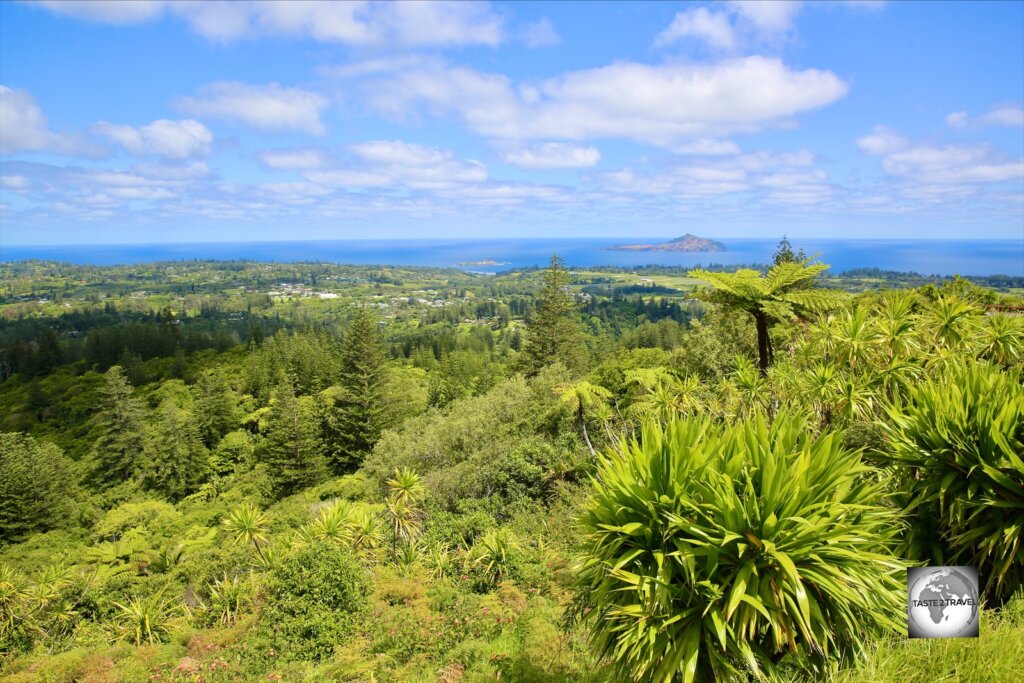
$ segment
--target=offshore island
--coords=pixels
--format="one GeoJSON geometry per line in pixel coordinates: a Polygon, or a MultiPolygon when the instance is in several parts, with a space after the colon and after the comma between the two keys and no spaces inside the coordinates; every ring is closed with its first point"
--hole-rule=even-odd
{"type": "Polygon", "coordinates": [[[725,245],[717,241],[689,234],[670,240],[671,241],[655,244],[628,244],[611,246],[605,249],[612,251],[643,251],[666,252],[724,252],[728,250],[725,245]]]}

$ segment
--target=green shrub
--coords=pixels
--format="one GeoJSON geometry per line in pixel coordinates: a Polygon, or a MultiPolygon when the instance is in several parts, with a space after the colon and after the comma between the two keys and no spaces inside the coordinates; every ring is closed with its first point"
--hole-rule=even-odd
{"type": "Polygon", "coordinates": [[[336,646],[349,636],[367,602],[369,583],[364,571],[349,551],[328,543],[314,543],[284,558],[269,576],[261,622],[275,648],[283,654],[298,658],[320,660],[329,657],[336,646]]]}
{"type": "Polygon", "coordinates": [[[911,557],[943,563],[960,563],[976,566],[990,596],[1003,600],[1024,581],[1024,388],[1012,375],[980,363],[956,363],[936,378],[911,388],[906,405],[888,406],[889,423],[885,425],[891,447],[882,453],[901,469],[908,511],[913,515],[908,544],[911,557]]]}
{"type": "Polygon", "coordinates": [[[640,680],[727,680],[742,670],[772,674],[787,660],[821,673],[830,659],[862,651],[869,633],[898,628],[903,565],[888,550],[900,534],[897,510],[881,506],[882,487],[857,454],[842,447],[840,433],[812,437],[804,418],[782,415],[770,426],[759,416],[726,427],[704,418],[671,421],[666,427],[645,427],[641,442],[630,441],[604,459],[581,519],[586,548],[579,571],[580,606],[600,655],[613,658],[620,674],[640,680]]]}

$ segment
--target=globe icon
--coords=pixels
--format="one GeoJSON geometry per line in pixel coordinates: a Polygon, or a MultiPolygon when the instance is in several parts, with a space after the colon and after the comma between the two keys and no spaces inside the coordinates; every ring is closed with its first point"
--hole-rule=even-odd
{"type": "Polygon", "coordinates": [[[969,567],[930,567],[910,569],[908,573],[908,608],[909,636],[914,637],[937,638],[974,637],[978,636],[979,595],[976,569],[969,567]]]}

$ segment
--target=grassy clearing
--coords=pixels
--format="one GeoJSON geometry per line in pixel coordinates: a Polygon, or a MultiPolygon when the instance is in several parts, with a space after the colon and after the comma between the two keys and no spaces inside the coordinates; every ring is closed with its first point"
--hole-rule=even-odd
{"type": "Polygon", "coordinates": [[[880,642],[874,652],[863,666],[844,672],[836,683],[1010,683],[1024,679],[1024,594],[1009,602],[1001,611],[987,610],[982,614],[980,625],[980,637],[976,639],[918,639],[896,638],[880,642]]]}

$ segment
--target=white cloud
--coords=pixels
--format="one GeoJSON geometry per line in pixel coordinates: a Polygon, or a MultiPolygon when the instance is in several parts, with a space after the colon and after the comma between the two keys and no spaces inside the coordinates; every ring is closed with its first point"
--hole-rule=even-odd
{"type": "Polygon", "coordinates": [[[601,157],[599,150],[593,147],[586,147],[563,143],[544,143],[506,153],[503,158],[508,163],[526,168],[537,169],[572,168],[583,168],[596,166],[601,157]]]}
{"type": "Polygon", "coordinates": [[[440,190],[486,181],[488,177],[487,167],[477,161],[456,159],[451,151],[396,140],[388,141],[381,140],[352,145],[348,149],[355,159],[354,163],[339,167],[308,171],[304,175],[308,181],[321,185],[360,188],[380,188],[401,187],[419,190],[440,190]]]}
{"type": "Polygon", "coordinates": [[[675,153],[682,155],[695,156],[710,156],[738,154],[741,150],[732,140],[720,140],[707,138],[703,138],[677,146],[672,149],[675,153]]]}
{"type": "Polygon", "coordinates": [[[954,112],[946,116],[946,121],[949,126],[955,128],[966,128],[972,126],[980,126],[997,125],[1011,127],[1024,127],[1024,108],[1014,105],[1001,105],[992,108],[989,112],[973,118],[965,111],[954,112]]]}
{"type": "Polygon", "coordinates": [[[163,0],[77,0],[73,1],[61,0],[38,0],[35,4],[57,14],[93,22],[115,24],[133,24],[154,20],[162,15],[168,3],[163,0]]]}
{"type": "Polygon", "coordinates": [[[652,170],[621,169],[606,173],[598,173],[593,178],[603,190],[616,193],[661,196],[675,201],[695,199],[705,199],[747,193],[769,204],[817,204],[832,198],[836,191],[824,171],[812,168],[816,160],[813,154],[806,150],[783,153],[764,151],[677,164],[652,170]]]}
{"type": "Polygon", "coordinates": [[[872,130],[870,134],[857,140],[857,144],[861,149],[869,154],[876,155],[884,155],[897,151],[906,147],[908,143],[907,140],[891,129],[883,125],[876,125],[872,130]]]}
{"type": "Polygon", "coordinates": [[[390,141],[378,140],[349,146],[350,151],[365,162],[376,165],[393,165],[426,166],[439,164],[452,158],[452,152],[422,145],[395,140],[390,141]]]}
{"type": "Polygon", "coordinates": [[[73,136],[54,132],[49,129],[47,120],[41,109],[29,92],[0,85],[0,154],[5,155],[23,151],[45,151],[66,154],[96,154],[99,150],[92,149],[73,136]]]}
{"type": "Polygon", "coordinates": [[[31,183],[24,175],[12,174],[10,175],[0,175],[0,187],[15,190],[23,190],[28,188],[31,183]]]}
{"type": "Polygon", "coordinates": [[[964,111],[952,112],[946,116],[946,122],[950,127],[957,128],[963,128],[968,125],[969,119],[968,113],[964,111]]]}
{"type": "Polygon", "coordinates": [[[73,2],[42,1],[35,4],[52,12],[82,20],[113,24],[133,24],[157,20],[169,15],[184,20],[192,31],[210,40],[229,41],[258,36],[283,36],[306,37],[325,42],[339,42],[363,46],[397,45],[401,46],[498,45],[504,40],[503,19],[485,3],[467,2],[365,2],[361,1],[339,2],[328,0],[252,0],[195,2],[174,0],[77,0],[73,2]]]}
{"type": "Polygon", "coordinates": [[[860,140],[861,147],[870,153],[881,157],[881,166],[886,175],[884,196],[870,197],[878,206],[889,206],[952,205],[974,196],[989,196],[1013,186],[1010,196],[1019,196],[1019,188],[1024,188],[1024,159],[1012,159],[998,153],[987,145],[935,145],[908,141],[890,129],[878,125],[872,134],[860,140]],[[879,129],[884,130],[884,135],[878,136],[879,129]]]}
{"type": "Polygon", "coordinates": [[[883,159],[883,167],[889,174],[907,177],[923,182],[935,184],[981,183],[1020,180],[1024,183],[1024,160],[1006,161],[996,159],[986,146],[965,147],[961,146],[930,147],[920,146],[893,153],[883,159]]]}
{"type": "Polygon", "coordinates": [[[664,47],[685,38],[698,38],[703,40],[713,47],[724,49],[733,49],[736,44],[736,38],[731,21],[725,13],[708,11],[705,7],[699,7],[676,13],[672,23],[655,39],[655,47],[664,47]]]}
{"type": "Polygon", "coordinates": [[[734,0],[729,3],[742,19],[747,21],[760,31],[769,34],[783,34],[792,30],[796,15],[803,9],[803,3],[798,0],[734,0]]]}
{"type": "Polygon", "coordinates": [[[1002,106],[994,109],[980,117],[980,123],[988,125],[1000,125],[1014,127],[1024,127],[1024,109],[1018,106],[1002,106]]]}
{"type": "Polygon", "coordinates": [[[303,170],[320,168],[327,164],[326,155],[322,150],[314,149],[281,149],[279,150],[268,150],[261,153],[260,158],[263,164],[270,168],[282,170],[303,170]]]}
{"type": "Polygon", "coordinates": [[[534,23],[527,25],[521,32],[521,40],[528,47],[532,48],[547,47],[559,45],[562,41],[553,24],[546,18],[542,19],[534,23]]]}
{"type": "Polygon", "coordinates": [[[155,155],[174,160],[179,160],[197,156],[205,156],[209,154],[213,136],[207,128],[197,121],[189,119],[178,121],[162,119],[140,128],[124,125],[116,125],[105,122],[100,122],[94,125],[93,129],[119,145],[130,153],[138,155],[155,155]]]}
{"type": "Polygon", "coordinates": [[[327,106],[327,99],[318,93],[301,89],[284,87],[276,83],[257,85],[223,81],[205,85],[199,89],[197,96],[177,98],[175,107],[193,116],[217,118],[241,122],[265,131],[279,131],[296,130],[315,135],[322,135],[327,132],[320,120],[320,111],[327,106]]]}
{"type": "Polygon", "coordinates": [[[667,147],[689,139],[741,132],[753,132],[788,120],[802,112],[826,106],[847,94],[847,85],[832,72],[812,69],[793,71],[775,58],[749,57],[712,64],[676,64],[650,65],[622,61],[603,67],[570,72],[536,84],[525,83],[516,88],[506,76],[484,73],[465,67],[450,67],[436,60],[425,60],[419,65],[364,80],[367,101],[379,111],[395,118],[407,118],[418,111],[417,106],[434,115],[457,114],[476,132],[490,138],[576,140],[592,138],[626,138],[667,147]]]}

